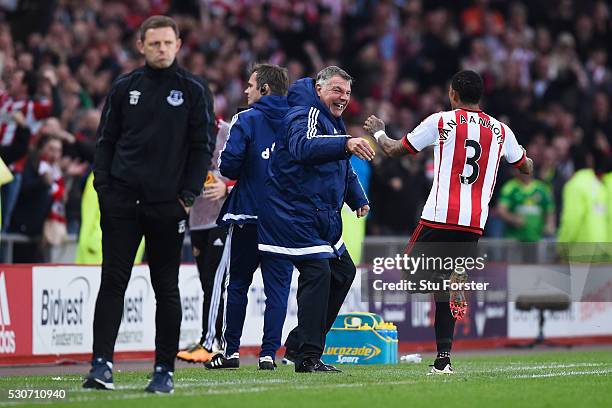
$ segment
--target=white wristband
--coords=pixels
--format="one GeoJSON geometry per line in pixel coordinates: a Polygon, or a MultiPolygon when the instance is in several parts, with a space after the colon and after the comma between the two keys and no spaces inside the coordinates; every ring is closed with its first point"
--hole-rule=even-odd
{"type": "Polygon", "coordinates": [[[386,134],[384,130],[378,130],[378,131],[374,133],[373,137],[378,141],[381,136],[386,134]]]}

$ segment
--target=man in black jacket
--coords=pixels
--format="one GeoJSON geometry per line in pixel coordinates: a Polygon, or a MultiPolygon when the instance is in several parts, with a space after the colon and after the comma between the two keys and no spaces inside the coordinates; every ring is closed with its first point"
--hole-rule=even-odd
{"type": "Polygon", "coordinates": [[[142,22],[137,45],[146,62],[144,66],[118,78],[114,83],[107,98],[98,132],[94,166],[94,186],[100,198],[103,258],[101,285],[96,304],[93,327],[94,335],[92,369],[82,385],[86,388],[113,389],[112,372],[113,351],[122,316],[124,296],[139,243],[144,234],[152,284],[156,298],[156,350],[154,374],[145,391],[169,393],[173,391],[174,360],[178,349],[181,318],[181,308],[178,285],[180,258],[188,211],[196,196],[200,194],[214,147],[215,125],[211,94],[206,84],[192,74],[177,66],[175,57],[181,45],[176,21],[164,16],[153,16],[142,22]]]}

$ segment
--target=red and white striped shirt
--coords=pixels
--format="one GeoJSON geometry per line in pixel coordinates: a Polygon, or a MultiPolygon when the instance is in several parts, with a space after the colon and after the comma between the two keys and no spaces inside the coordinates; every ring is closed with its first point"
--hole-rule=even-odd
{"type": "Polygon", "coordinates": [[[415,154],[429,146],[434,146],[434,178],[432,188],[423,210],[421,222],[429,227],[462,230],[482,234],[488,216],[489,202],[493,192],[501,156],[516,167],[520,166],[526,157],[514,134],[508,126],[481,111],[470,111],[462,109],[432,114],[401,140],[410,153],[415,154]]]}
{"type": "Polygon", "coordinates": [[[16,129],[16,124],[11,116],[13,112],[21,110],[26,120],[26,122],[32,134],[36,133],[42,124],[41,120],[50,116],[52,111],[50,102],[45,100],[40,101],[26,100],[21,100],[17,101],[13,99],[6,93],[0,93],[0,145],[6,146],[11,144],[14,138],[16,129]]]}

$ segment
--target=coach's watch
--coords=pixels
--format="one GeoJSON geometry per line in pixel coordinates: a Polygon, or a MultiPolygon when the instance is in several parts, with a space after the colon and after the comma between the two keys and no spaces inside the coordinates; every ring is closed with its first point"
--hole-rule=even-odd
{"type": "Polygon", "coordinates": [[[182,191],[180,194],[180,198],[183,203],[185,207],[189,207],[193,206],[196,196],[192,192],[188,191],[182,191]]]}

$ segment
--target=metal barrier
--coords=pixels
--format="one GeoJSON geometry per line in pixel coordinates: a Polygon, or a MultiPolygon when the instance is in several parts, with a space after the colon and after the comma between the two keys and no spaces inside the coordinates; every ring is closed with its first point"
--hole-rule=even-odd
{"type": "MultiPolygon", "coordinates": [[[[521,262],[527,262],[545,263],[554,261],[556,256],[556,242],[553,238],[544,239],[538,242],[527,244],[508,239],[484,238],[479,241],[479,249],[481,253],[487,253],[488,261],[521,262]]],[[[361,264],[371,264],[376,257],[394,257],[398,254],[402,254],[410,238],[406,236],[369,236],[364,238],[361,264]]],[[[78,241],[77,234],[69,234],[64,244],[49,248],[48,260],[52,263],[74,263],[78,241]]],[[[11,233],[0,235],[0,254],[2,263],[13,263],[13,255],[14,245],[20,243],[27,243],[33,241],[27,235],[11,233]]],[[[183,261],[188,262],[192,261],[190,237],[186,235],[183,246],[183,261]]]]}
{"type": "MultiPolygon", "coordinates": [[[[49,263],[66,264],[74,263],[78,244],[78,238],[77,234],[68,234],[65,241],[62,245],[53,246],[48,248],[47,259],[49,259],[49,263]]],[[[34,240],[26,235],[15,233],[2,233],[0,236],[0,263],[11,264],[15,258],[13,257],[15,244],[35,242],[34,240]]],[[[191,244],[189,236],[186,236],[183,246],[183,260],[190,263],[193,259],[191,253],[191,244]]]]}

